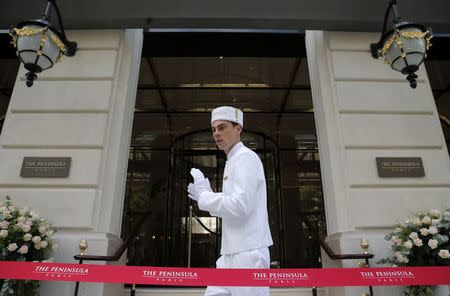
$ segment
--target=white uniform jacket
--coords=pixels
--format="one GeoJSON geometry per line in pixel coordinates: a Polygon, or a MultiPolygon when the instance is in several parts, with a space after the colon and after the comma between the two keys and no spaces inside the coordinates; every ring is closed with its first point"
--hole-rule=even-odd
{"type": "Polygon", "coordinates": [[[240,142],[234,146],[228,154],[228,158],[224,170],[222,192],[204,192],[199,196],[198,205],[201,210],[209,211],[210,215],[222,218],[222,233],[221,254],[231,254],[270,246],[273,244],[268,221],[266,185],[264,171],[261,161],[257,154],[245,146],[240,142]]]}

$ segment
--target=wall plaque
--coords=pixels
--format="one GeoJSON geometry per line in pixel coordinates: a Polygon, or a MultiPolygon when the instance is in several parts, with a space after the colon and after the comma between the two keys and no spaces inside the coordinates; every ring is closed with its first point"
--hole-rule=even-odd
{"type": "Polygon", "coordinates": [[[52,178],[61,178],[68,177],[71,163],[71,157],[24,157],[21,170],[20,177],[29,177],[52,178]]]}
{"type": "Polygon", "coordinates": [[[377,157],[376,160],[378,172],[378,177],[424,177],[425,175],[422,159],[419,157],[377,157]]]}

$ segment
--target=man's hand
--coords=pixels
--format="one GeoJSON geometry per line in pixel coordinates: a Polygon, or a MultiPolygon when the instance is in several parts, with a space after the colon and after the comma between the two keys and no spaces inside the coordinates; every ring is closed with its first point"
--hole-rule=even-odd
{"type": "Polygon", "coordinates": [[[205,180],[204,174],[198,169],[194,168],[192,168],[190,172],[190,173],[194,180],[194,184],[196,184],[204,180],[205,180]]]}
{"type": "Polygon", "coordinates": [[[190,198],[196,200],[197,202],[201,194],[202,193],[206,191],[208,192],[212,192],[212,191],[209,180],[207,178],[203,178],[203,180],[196,183],[190,183],[188,186],[187,190],[189,194],[188,195],[190,198]]]}
{"type": "Polygon", "coordinates": [[[187,188],[189,198],[194,199],[192,200],[198,201],[199,196],[197,195],[197,191],[194,184],[193,183],[189,183],[188,187],[187,188]]]}

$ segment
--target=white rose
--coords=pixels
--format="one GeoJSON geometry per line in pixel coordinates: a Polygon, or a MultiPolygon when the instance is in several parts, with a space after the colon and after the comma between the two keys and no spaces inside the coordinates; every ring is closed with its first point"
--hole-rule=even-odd
{"type": "Polygon", "coordinates": [[[0,228],[5,229],[7,229],[10,223],[8,221],[4,220],[5,221],[1,221],[0,224],[0,228]]]}
{"type": "Polygon", "coordinates": [[[23,240],[26,241],[30,241],[32,239],[32,235],[30,233],[26,233],[23,237],[23,240]]]}
{"type": "Polygon", "coordinates": [[[41,234],[45,234],[45,233],[47,229],[47,227],[46,227],[42,225],[43,226],[39,226],[38,230],[41,234]]]}
{"type": "Polygon", "coordinates": [[[9,211],[14,211],[16,208],[17,207],[13,204],[12,204],[8,207],[9,211]]]}
{"type": "Polygon", "coordinates": [[[397,239],[393,242],[398,246],[402,246],[403,244],[403,243],[402,239],[397,239]]]}
{"type": "Polygon", "coordinates": [[[32,238],[32,242],[36,244],[40,242],[41,241],[41,237],[39,236],[35,236],[32,238]]]}
{"type": "Polygon", "coordinates": [[[431,224],[431,218],[429,216],[425,216],[422,220],[423,225],[424,224],[428,224],[427,225],[431,224]]]}
{"type": "Polygon", "coordinates": [[[407,263],[408,259],[406,256],[400,255],[402,256],[400,256],[397,258],[399,263],[407,263]]]}
{"type": "Polygon", "coordinates": [[[54,232],[53,230],[49,230],[44,234],[48,237],[49,237],[53,236],[54,232]]]}
{"type": "Polygon", "coordinates": [[[39,218],[39,215],[36,211],[32,210],[31,209],[30,213],[29,213],[32,218],[35,219],[39,218]]]}
{"type": "Polygon", "coordinates": [[[5,206],[1,206],[3,207],[0,207],[0,213],[4,213],[7,209],[5,206]]]}
{"type": "Polygon", "coordinates": [[[1,230],[0,233],[0,237],[6,238],[8,235],[8,231],[6,230],[1,230]]]}
{"type": "Polygon", "coordinates": [[[28,247],[25,245],[23,245],[18,251],[18,253],[22,254],[26,254],[28,251],[28,247]]]}
{"type": "Polygon", "coordinates": [[[450,258],[450,254],[449,250],[444,249],[440,249],[442,250],[439,250],[438,255],[442,258],[446,259],[450,258]]]}
{"type": "Polygon", "coordinates": [[[31,226],[24,224],[23,223],[22,228],[23,232],[27,233],[28,232],[31,230],[31,226]]]}
{"type": "Polygon", "coordinates": [[[419,238],[415,238],[413,241],[415,245],[419,247],[423,246],[423,241],[419,238]]]}
{"type": "Polygon", "coordinates": [[[45,241],[42,241],[40,242],[41,248],[46,248],[48,245],[47,241],[43,240],[45,241]]]}
{"type": "Polygon", "coordinates": [[[434,239],[430,239],[428,242],[428,247],[429,245],[431,249],[433,249],[437,248],[438,244],[438,241],[434,239]]]}
{"type": "Polygon", "coordinates": [[[402,256],[401,252],[397,251],[398,252],[394,252],[393,256],[394,254],[394,257],[398,260],[396,261],[402,262],[403,258],[403,254],[402,256]]]}
{"type": "Polygon", "coordinates": [[[392,243],[393,242],[399,237],[395,236],[392,236],[391,239],[392,243]]]}
{"type": "Polygon", "coordinates": [[[438,233],[438,231],[437,227],[433,226],[431,226],[428,228],[428,232],[433,235],[438,233]]]}
{"type": "Polygon", "coordinates": [[[413,243],[409,240],[404,243],[404,247],[408,248],[406,249],[411,249],[413,247],[413,243]]]}
{"type": "Polygon", "coordinates": [[[19,215],[23,216],[26,215],[29,210],[29,209],[30,208],[26,207],[24,208],[19,211],[19,215]]]}
{"type": "Polygon", "coordinates": [[[441,217],[441,212],[439,210],[435,209],[434,209],[429,212],[430,216],[435,217],[441,217]]]}
{"type": "Polygon", "coordinates": [[[19,222],[23,222],[27,219],[23,216],[19,216],[21,217],[17,218],[17,221],[19,222]]]}
{"type": "Polygon", "coordinates": [[[441,219],[432,219],[431,221],[431,225],[436,225],[440,223],[441,219]]]}
{"type": "Polygon", "coordinates": [[[428,229],[426,228],[422,228],[421,227],[420,232],[422,236],[426,236],[430,233],[428,233],[428,229]]]}
{"type": "Polygon", "coordinates": [[[8,245],[7,250],[11,252],[15,251],[18,247],[16,243],[12,243],[8,245]]]}
{"type": "Polygon", "coordinates": [[[418,238],[418,234],[415,232],[411,232],[409,236],[409,238],[411,238],[413,240],[417,238],[418,238]]]}
{"type": "Polygon", "coordinates": [[[34,248],[37,250],[41,249],[41,247],[40,243],[36,243],[38,244],[34,244],[34,248]]]}
{"type": "Polygon", "coordinates": [[[421,226],[422,224],[421,220],[419,218],[415,218],[412,222],[413,222],[413,224],[417,226],[421,226]]]}

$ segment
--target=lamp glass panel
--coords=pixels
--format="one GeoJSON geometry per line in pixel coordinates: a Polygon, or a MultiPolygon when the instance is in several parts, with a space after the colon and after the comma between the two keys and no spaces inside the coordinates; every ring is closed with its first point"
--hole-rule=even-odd
{"type": "Polygon", "coordinates": [[[34,64],[36,59],[36,52],[34,51],[25,51],[27,52],[22,52],[20,53],[20,57],[24,64],[34,64]]]}
{"type": "MultiPolygon", "coordinates": [[[[400,48],[395,41],[392,44],[387,51],[385,55],[386,58],[388,62],[394,70],[398,71],[402,71],[400,70],[403,69],[404,65],[402,68],[399,68],[401,65],[398,60],[395,62],[394,62],[401,54],[402,53],[400,48]]],[[[388,40],[390,39],[392,35],[389,36],[389,37],[384,40],[388,40]]]]}
{"type": "Polygon", "coordinates": [[[400,57],[392,63],[391,64],[392,69],[393,69],[400,72],[407,66],[405,62],[405,59],[400,57]]]}
{"type": "Polygon", "coordinates": [[[52,67],[56,61],[57,58],[59,54],[59,49],[54,42],[51,37],[50,32],[46,32],[46,40],[47,40],[44,44],[42,50],[42,55],[39,59],[37,63],[42,69],[43,70],[45,70],[52,67]]]}
{"type": "Polygon", "coordinates": [[[43,47],[43,54],[44,52],[46,56],[51,59],[52,62],[51,62],[47,68],[52,66],[56,62],[59,55],[60,51],[56,44],[53,40],[51,36],[53,33],[52,34],[49,30],[46,34],[47,40],[43,47]]]}
{"type": "MultiPolygon", "coordinates": [[[[426,51],[426,42],[425,38],[413,38],[401,37],[401,39],[403,46],[404,50],[406,53],[413,52],[420,52],[425,53],[426,51]]],[[[415,32],[422,33],[422,30],[418,28],[407,28],[400,30],[400,33],[405,32],[415,32]]]]}
{"type": "Polygon", "coordinates": [[[48,57],[43,54],[43,55],[40,56],[37,62],[37,65],[43,70],[45,70],[51,67],[52,67],[52,63],[49,59],[48,57]]]}
{"type": "Polygon", "coordinates": [[[424,54],[420,53],[409,53],[406,58],[408,65],[415,65],[419,66],[422,62],[424,57],[424,54]]]}
{"type": "Polygon", "coordinates": [[[19,52],[25,50],[29,50],[36,51],[39,49],[41,40],[41,34],[36,34],[38,35],[24,36],[18,36],[17,41],[17,51],[19,52]]]}

